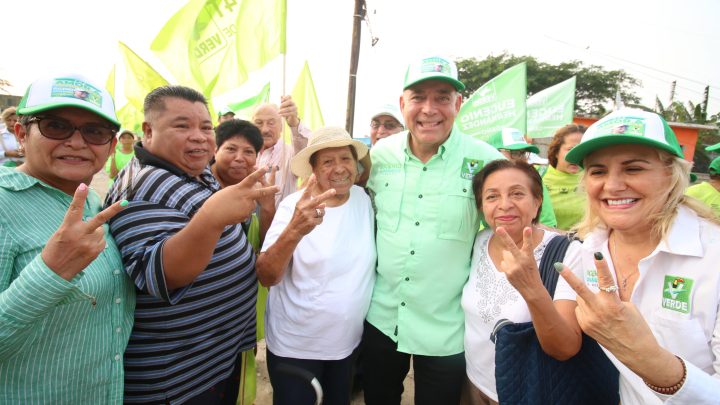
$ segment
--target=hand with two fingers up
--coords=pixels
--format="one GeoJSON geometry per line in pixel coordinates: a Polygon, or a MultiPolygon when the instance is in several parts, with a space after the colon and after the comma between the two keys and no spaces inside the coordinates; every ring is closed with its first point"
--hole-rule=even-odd
{"type": "Polygon", "coordinates": [[[318,182],[314,174],[309,177],[306,187],[294,210],[293,215],[287,227],[288,231],[296,232],[301,236],[307,235],[318,225],[322,223],[325,212],[325,201],[335,195],[335,189],[329,189],[317,196],[313,197],[312,192],[318,182]]]}
{"type": "Polygon", "coordinates": [[[519,248],[503,227],[499,227],[494,231],[504,248],[499,270],[505,274],[508,281],[519,293],[525,297],[531,294],[541,293],[545,292],[534,255],[533,228],[527,226],[523,230],[523,244],[519,248]]]}
{"type": "Polygon", "coordinates": [[[60,226],[47,242],[41,253],[42,259],[47,266],[62,278],[69,281],[88,266],[102,252],[106,245],[105,238],[104,224],[128,204],[125,200],[117,202],[86,221],[83,220],[84,207],[89,191],[88,186],[81,183],[76,190],[71,203],[60,226]]]}
{"type": "Polygon", "coordinates": [[[674,354],[661,347],[643,316],[633,303],[622,301],[617,292],[617,286],[605,260],[599,251],[594,254],[600,292],[596,293],[590,290],[583,281],[577,277],[561,263],[556,263],[555,267],[577,294],[576,316],[581,329],[609,351],[620,361],[649,383],[661,387],[671,387],[683,378],[685,365],[674,354]]]}

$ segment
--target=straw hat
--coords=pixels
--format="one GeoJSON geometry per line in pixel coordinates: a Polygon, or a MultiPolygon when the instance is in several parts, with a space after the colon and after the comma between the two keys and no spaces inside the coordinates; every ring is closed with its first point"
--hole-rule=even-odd
{"type": "Polygon", "coordinates": [[[356,151],[358,160],[362,159],[368,152],[368,148],[363,142],[353,139],[346,130],[340,127],[324,127],[313,132],[310,137],[307,147],[303,149],[292,158],[290,162],[291,171],[300,178],[308,178],[312,173],[312,168],[310,164],[310,157],[316,152],[323,149],[346,146],[352,146],[356,151]]]}

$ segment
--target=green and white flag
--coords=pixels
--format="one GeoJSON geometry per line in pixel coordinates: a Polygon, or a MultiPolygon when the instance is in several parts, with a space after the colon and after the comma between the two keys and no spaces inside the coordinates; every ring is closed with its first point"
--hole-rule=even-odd
{"type": "Polygon", "coordinates": [[[516,128],[524,134],[526,130],[526,114],[527,80],[526,64],[523,62],[506,70],[488,82],[472,94],[463,104],[455,121],[455,127],[462,132],[485,141],[493,134],[505,128],[516,128]]]}
{"type": "Polygon", "coordinates": [[[228,106],[230,110],[236,114],[236,118],[250,120],[255,108],[264,103],[268,103],[270,98],[270,83],[266,83],[259,93],[242,101],[234,103],[230,103],[228,106]]]}
{"type": "Polygon", "coordinates": [[[573,77],[558,84],[541,91],[528,98],[527,103],[527,133],[529,137],[536,138],[551,137],[557,129],[573,121],[574,112],[576,81],[576,77],[573,77]]]}

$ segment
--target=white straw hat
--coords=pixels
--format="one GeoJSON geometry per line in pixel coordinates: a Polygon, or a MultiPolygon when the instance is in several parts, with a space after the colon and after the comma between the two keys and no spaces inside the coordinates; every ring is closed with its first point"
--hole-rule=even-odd
{"type": "Polygon", "coordinates": [[[324,127],[313,132],[310,137],[307,147],[303,149],[292,158],[290,162],[291,171],[300,178],[308,178],[312,173],[312,168],[310,164],[310,157],[316,152],[323,149],[346,146],[352,146],[356,151],[358,160],[362,159],[368,152],[368,148],[363,142],[353,139],[345,129],[340,127],[324,127]]]}

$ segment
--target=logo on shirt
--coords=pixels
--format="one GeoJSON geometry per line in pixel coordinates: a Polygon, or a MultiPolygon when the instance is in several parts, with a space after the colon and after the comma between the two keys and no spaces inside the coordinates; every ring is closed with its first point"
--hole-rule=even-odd
{"type": "Polygon", "coordinates": [[[472,180],[473,176],[482,169],[484,161],[483,160],[468,158],[464,158],[461,169],[461,178],[468,180],[472,180]]]}
{"type": "Polygon", "coordinates": [[[585,272],[585,280],[587,285],[597,288],[599,284],[598,283],[598,274],[596,269],[587,269],[585,272]]]}
{"type": "Polygon", "coordinates": [[[683,313],[689,313],[690,307],[690,294],[694,280],[687,278],[669,275],[666,275],[664,280],[663,287],[662,307],[671,310],[683,313]]]}

